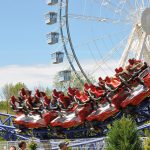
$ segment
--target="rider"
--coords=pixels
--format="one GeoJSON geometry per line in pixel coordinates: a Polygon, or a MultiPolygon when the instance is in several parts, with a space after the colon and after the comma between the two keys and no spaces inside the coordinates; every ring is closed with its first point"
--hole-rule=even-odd
{"type": "Polygon", "coordinates": [[[45,108],[49,110],[50,108],[50,104],[51,100],[52,99],[48,98],[48,96],[44,96],[44,107],[47,107],[45,108]]]}
{"type": "Polygon", "coordinates": [[[22,100],[25,100],[26,98],[27,91],[23,88],[21,88],[19,92],[19,95],[22,100]]]}
{"type": "Polygon", "coordinates": [[[10,105],[12,106],[13,110],[17,110],[17,103],[19,103],[19,101],[14,97],[16,96],[11,96],[10,99],[10,105]]]}

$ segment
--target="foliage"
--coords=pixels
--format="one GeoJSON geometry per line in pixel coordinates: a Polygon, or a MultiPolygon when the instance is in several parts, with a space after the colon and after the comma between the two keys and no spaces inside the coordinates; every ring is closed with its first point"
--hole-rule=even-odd
{"type": "Polygon", "coordinates": [[[150,137],[149,137],[145,139],[144,142],[144,150],[150,150],[150,137]]]}
{"type": "Polygon", "coordinates": [[[0,141],[4,141],[6,140],[1,137],[0,138],[0,141]]]}
{"type": "Polygon", "coordinates": [[[113,122],[113,125],[109,131],[107,135],[109,137],[106,140],[106,150],[142,150],[142,143],[139,137],[139,132],[138,134],[137,128],[135,122],[133,122],[131,118],[126,118],[123,116],[124,117],[120,120],[117,120],[113,122]]]}
{"type": "Polygon", "coordinates": [[[46,95],[50,96],[52,94],[52,90],[51,89],[47,87],[45,90],[46,95]]]}
{"type": "MultiPolygon", "coordinates": [[[[84,84],[82,84],[84,83],[86,83],[86,81],[82,75],[80,75],[80,76],[83,81],[83,83],[79,82],[81,81],[76,77],[76,75],[75,74],[71,74],[71,80],[67,82],[59,82],[59,73],[57,73],[54,78],[53,86],[58,90],[60,90],[64,92],[66,92],[69,86],[73,88],[77,88],[81,90],[83,90],[84,84]]],[[[88,77],[91,81],[93,84],[95,81],[95,80],[92,76],[88,75],[88,77]]]]}
{"type": "Polygon", "coordinates": [[[38,146],[37,147],[37,143],[32,140],[31,140],[28,145],[29,150],[36,150],[38,146]]]}
{"type": "Polygon", "coordinates": [[[18,94],[20,89],[22,88],[26,88],[26,85],[24,83],[18,82],[18,83],[14,85],[12,84],[8,84],[4,85],[3,89],[2,87],[2,92],[5,100],[9,100],[9,98],[13,95],[17,97],[20,96],[18,94]]]}
{"type": "Polygon", "coordinates": [[[14,112],[11,107],[7,104],[7,101],[0,101],[0,112],[6,113],[7,112],[11,113],[9,114],[14,114],[14,112]]]}

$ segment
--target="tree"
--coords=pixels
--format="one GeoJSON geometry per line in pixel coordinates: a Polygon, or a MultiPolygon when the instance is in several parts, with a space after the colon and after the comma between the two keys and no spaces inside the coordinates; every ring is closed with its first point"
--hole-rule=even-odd
{"type": "Polygon", "coordinates": [[[142,150],[142,142],[139,137],[139,132],[138,134],[137,128],[135,122],[133,122],[131,118],[125,118],[123,115],[123,118],[114,122],[113,125],[110,129],[107,135],[108,138],[106,140],[106,150],[142,150]]]}
{"type": "Polygon", "coordinates": [[[4,85],[4,87],[2,89],[3,96],[5,100],[9,100],[9,98],[13,95],[17,97],[19,96],[19,90],[22,88],[27,88],[25,84],[20,82],[16,83],[14,86],[12,83],[4,85]]]}
{"type": "Polygon", "coordinates": [[[22,88],[27,88],[25,84],[23,83],[19,82],[14,85],[12,84],[8,84],[4,85],[4,87],[2,89],[3,96],[4,98],[7,102],[7,114],[8,112],[8,102],[11,96],[14,95],[16,97],[20,96],[19,95],[19,90],[22,88]]]}

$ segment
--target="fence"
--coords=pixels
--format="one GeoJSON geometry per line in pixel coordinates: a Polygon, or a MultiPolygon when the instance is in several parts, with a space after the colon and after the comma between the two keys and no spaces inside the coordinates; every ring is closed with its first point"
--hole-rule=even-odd
{"type": "MultiPolygon", "coordinates": [[[[103,150],[104,146],[104,139],[102,138],[98,138],[100,139],[83,139],[71,140],[69,144],[69,147],[71,147],[71,150],[103,150]]],[[[38,146],[37,150],[58,150],[59,146],[58,148],[59,143],[63,141],[64,140],[50,140],[46,141],[37,141],[35,142],[39,145],[38,146]]],[[[0,150],[7,150],[11,147],[9,146],[16,146],[18,149],[18,145],[19,141],[8,141],[4,142],[0,142],[0,150]]],[[[27,145],[29,142],[30,141],[26,141],[27,145]]]]}
{"type": "MultiPolygon", "coordinates": [[[[94,139],[83,139],[71,140],[69,144],[69,147],[71,147],[71,150],[104,150],[105,145],[104,138],[98,138],[94,139]]],[[[64,140],[48,140],[44,141],[37,141],[35,142],[39,145],[38,146],[37,150],[58,150],[59,146],[58,148],[59,143],[63,141],[64,140]]],[[[0,150],[7,150],[11,147],[9,146],[16,146],[18,149],[18,145],[19,141],[8,141],[4,142],[0,142],[0,150]]],[[[144,139],[145,141],[146,137],[140,139],[143,141],[143,145],[144,143],[144,139]]],[[[27,145],[29,142],[30,141],[26,141],[27,145]]]]}

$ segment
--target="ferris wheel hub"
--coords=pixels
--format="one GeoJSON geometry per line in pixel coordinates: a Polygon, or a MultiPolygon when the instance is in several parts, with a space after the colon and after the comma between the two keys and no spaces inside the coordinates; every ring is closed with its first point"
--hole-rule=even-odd
{"type": "Polygon", "coordinates": [[[141,19],[141,23],[143,30],[147,33],[145,34],[150,35],[150,8],[147,8],[143,11],[141,19]]]}

